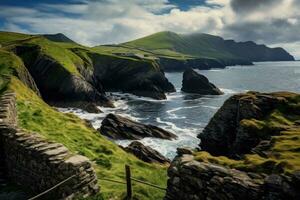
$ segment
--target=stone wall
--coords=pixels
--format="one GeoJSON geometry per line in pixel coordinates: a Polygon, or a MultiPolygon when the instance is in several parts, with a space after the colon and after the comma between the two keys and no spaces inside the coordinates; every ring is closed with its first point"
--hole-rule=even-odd
{"type": "Polygon", "coordinates": [[[289,176],[283,175],[268,175],[252,173],[248,173],[233,169],[226,168],[218,165],[196,161],[193,155],[189,154],[185,154],[176,157],[173,161],[168,171],[169,180],[165,200],[205,200],[210,199],[233,200],[239,200],[243,199],[252,200],[260,199],[271,200],[283,200],[287,199],[292,200],[300,199],[300,172],[297,172],[289,176]]]}
{"type": "Polygon", "coordinates": [[[72,199],[79,196],[85,197],[97,193],[99,190],[96,174],[89,160],[85,157],[72,154],[64,145],[48,141],[37,134],[27,133],[21,130],[17,126],[17,115],[15,101],[15,95],[12,93],[5,93],[0,98],[0,144],[1,148],[0,153],[4,155],[4,162],[6,171],[10,180],[23,188],[27,191],[29,190],[32,195],[38,194],[50,188],[64,180],[74,175],[74,177],[54,190],[42,197],[42,199],[72,199]]]}

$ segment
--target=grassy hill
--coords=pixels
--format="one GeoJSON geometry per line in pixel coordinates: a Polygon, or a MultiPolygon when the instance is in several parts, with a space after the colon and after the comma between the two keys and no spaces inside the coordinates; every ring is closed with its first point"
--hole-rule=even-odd
{"type": "Polygon", "coordinates": [[[165,52],[169,51],[172,52],[176,52],[184,55],[188,55],[192,57],[209,58],[235,58],[235,56],[227,52],[225,52],[224,48],[220,44],[218,47],[218,41],[223,39],[218,37],[205,34],[189,35],[182,35],[171,32],[161,32],[139,39],[130,42],[124,43],[124,45],[137,48],[143,48],[149,50],[159,53],[160,52],[165,52]]]}
{"type": "MultiPolygon", "coordinates": [[[[47,139],[64,144],[72,152],[86,156],[92,161],[98,175],[101,192],[94,199],[124,199],[126,192],[126,186],[101,180],[103,178],[108,178],[121,181],[124,176],[124,165],[129,164],[132,169],[132,176],[138,179],[148,181],[166,188],[167,176],[167,166],[154,164],[149,164],[139,160],[134,156],[125,152],[114,143],[104,137],[98,132],[90,127],[88,123],[74,115],[61,113],[54,108],[48,105],[41,97],[28,80],[30,75],[24,64],[34,58],[34,53],[30,53],[31,47],[38,48],[42,55],[49,57],[58,63],[59,70],[55,75],[49,74],[50,78],[55,79],[63,74],[58,72],[67,72],[66,74],[82,77],[81,68],[88,70],[92,63],[90,54],[95,54],[102,59],[102,63],[109,62],[119,62],[124,64],[125,61],[134,63],[139,61],[138,59],[128,58],[124,58],[105,52],[97,51],[80,45],[75,43],[65,42],[54,42],[49,40],[43,36],[29,35],[16,33],[0,32],[0,43],[2,47],[0,49],[0,94],[6,90],[10,90],[15,92],[17,96],[17,109],[19,120],[19,126],[29,132],[39,133],[47,139]],[[29,50],[22,53],[22,57],[16,54],[16,47],[22,47],[21,50],[29,50]]],[[[133,193],[135,199],[155,200],[163,198],[165,192],[146,186],[133,183],[133,193]]],[[[46,65],[40,65],[39,68],[42,71],[46,69],[46,65]]],[[[133,69],[136,65],[131,66],[133,69]]]]}
{"type": "Polygon", "coordinates": [[[270,61],[279,59],[286,60],[293,60],[295,59],[282,49],[276,48],[269,48],[264,45],[258,45],[253,42],[241,42],[239,43],[232,40],[225,40],[220,37],[202,33],[198,34],[190,34],[186,35],[182,34],[178,34],[171,32],[167,31],[165,32],[161,32],[122,44],[129,47],[134,47],[140,49],[144,49],[153,51],[155,53],[170,52],[174,52],[198,58],[226,59],[243,59],[251,61],[270,61]],[[278,58],[274,57],[277,56],[278,58]]]}

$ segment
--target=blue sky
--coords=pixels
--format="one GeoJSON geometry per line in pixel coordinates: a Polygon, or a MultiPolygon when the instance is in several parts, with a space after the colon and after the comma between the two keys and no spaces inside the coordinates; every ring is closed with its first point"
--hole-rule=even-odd
{"type": "Polygon", "coordinates": [[[300,6],[297,0],[226,0],[38,0],[0,0],[0,30],[30,33],[63,33],[72,39],[80,43],[91,46],[99,44],[116,43],[123,42],[157,32],[167,30],[185,34],[190,33],[207,33],[221,36],[227,39],[234,39],[238,41],[246,41],[250,40],[260,43],[266,44],[272,47],[281,46],[285,48],[299,59],[300,57],[300,13],[299,15],[300,6]]]}

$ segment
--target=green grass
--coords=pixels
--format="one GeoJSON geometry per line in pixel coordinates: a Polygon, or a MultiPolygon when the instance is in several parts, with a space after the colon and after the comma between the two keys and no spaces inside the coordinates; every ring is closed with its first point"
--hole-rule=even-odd
{"type": "MultiPolygon", "coordinates": [[[[124,165],[129,164],[132,168],[132,176],[150,182],[166,187],[167,174],[166,173],[166,166],[162,166],[144,163],[136,158],[132,155],[126,153],[115,144],[102,136],[98,132],[93,129],[89,128],[85,122],[72,114],[64,114],[59,112],[42,101],[36,94],[21,83],[15,76],[11,81],[9,88],[17,93],[17,106],[20,126],[29,132],[35,132],[39,133],[46,138],[63,144],[73,152],[86,156],[93,161],[99,179],[99,183],[101,187],[101,195],[106,199],[120,199],[125,196],[125,185],[121,185],[104,181],[100,178],[107,178],[119,180],[124,176],[124,165]]],[[[162,199],[165,193],[156,189],[137,184],[133,185],[134,196],[138,199],[153,200],[162,199]]]]}
{"type": "Polygon", "coordinates": [[[14,55],[13,53],[6,51],[0,49],[0,90],[0,94],[5,90],[9,81],[9,77],[12,75],[18,73],[16,72],[22,70],[22,66],[23,68],[24,66],[21,60],[21,59],[14,55]]]}
{"type": "Polygon", "coordinates": [[[32,35],[24,34],[20,33],[10,32],[0,31],[0,44],[3,46],[8,45],[17,41],[19,41],[33,37],[32,35]]]}
{"type": "Polygon", "coordinates": [[[272,173],[282,173],[280,172],[290,173],[294,171],[300,170],[300,127],[299,123],[300,117],[300,95],[292,93],[274,93],[275,96],[283,97],[288,101],[285,105],[275,109],[262,120],[252,119],[244,119],[239,124],[249,131],[248,132],[258,135],[263,138],[271,135],[271,143],[273,144],[269,150],[267,157],[262,157],[256,154],[246,154],[244,158],[240,160],[234,160],[223,156],[215,157],[206,152],[199,152],[195,153],[196,160],[214,163],[229,167],[247,171],[260,172],[269,174],[272,173]]]}

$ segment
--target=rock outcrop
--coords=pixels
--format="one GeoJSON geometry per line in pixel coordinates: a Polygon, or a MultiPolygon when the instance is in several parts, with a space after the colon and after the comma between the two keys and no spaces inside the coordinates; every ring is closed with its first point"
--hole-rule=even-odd
{"type": "Polygon", "coordinates": [[[204,76],[200,74],[199,74],[191,68],[189,68],[183,73],[182,88],[181,90],[185,92],[191,93],[195,93],[205,95],[220,95],[224,93],[214,85],[215,84],[210,83],[208,79],[204,76]]]}
{"type": "Polygon", "coordinates": [[[274,127],[269,130],[262,130],[256,133],[251,128],[251,126],[246,126],[254,121],[245,121],[248,119],[255,119],[257,120],[262,119],[273,110],[281,106],[287,105],[287,99],[279,95],[273,94],[268,94],[249,92],[244,94],[235,95],[227,100],[210,121],[201,134],[198,136],[201,140],[200,146],[202,150],[207,151],[214,155],[223,155],[231,157],[243,154],[248,153],[263,140],[269,140],[272,135],[277,135],[284,127],[274,127]],[[260,132],[264,132],[261,135],[260,132]]]}
{"type": "Polygon", "coordinates": [[[145,162],[152,163],[159,163],[163,164],[171,162],[170,161],[170,160],[166,158],[161,154],[157,151],[149,147],[144,145],[141,142],[135,141],[128,146],[124,148],[125,151],[134,155],[141,160],[145,162]]]}
{"type": "Polygon", "coordinates": [[[101,126],[99,130],[101,134],[113,139],[131,139],[135,140],[144,138],[145,137],[154,137],[164,139],[174,139],[178,137],[176,135],[161,128],[151,125],[146,125],[129,119],[121,116],[112,114],[108,114],[102,122],[101,126]]]}
{"type": "Polygon", "coordinates": [[[300,198],[299,186],[300,176],[299,172],[294,172],[290,177],[275,174],[269,175],[249,173],[227,168],[219,165],[201,162],[196,161],[193,155],[184,154],[180,157],[176,157],[172,162],[168,170],[168,175],[169,177],[167,191],[164,200],[202,200],[211,199],[234,200],[244,199],[253,200],[259,199],[274,200],[281,200],[288,199],[295,200],[300,198]]]}
{"type": "Polygon", "coordinates": [[[94,69],[94,75],[95,79],[102,84],[105,91],[119,91],[126,92],[134,94],[138,96],[148,97],[156,99],[166,99],[165,93],[171,92],[175,92],[175,88],[167,79],[157,63],[153,61],[139,59],[120,58],[122,57],[104,55],[96,54],[91,54],[90,57],[92,58],[94,69]]]}

